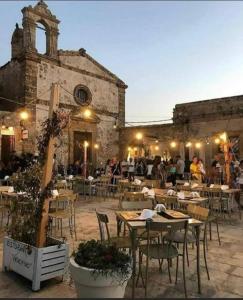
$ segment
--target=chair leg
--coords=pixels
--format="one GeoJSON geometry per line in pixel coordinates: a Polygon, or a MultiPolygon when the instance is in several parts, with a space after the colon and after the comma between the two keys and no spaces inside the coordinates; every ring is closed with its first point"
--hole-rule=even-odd
{"type": "Polygon", "coordinates": [[[146,255],[146,271],[145,275],[146,273],[145,278],[145,297],[147,297],[147,292],[148,278],[148,271],[149,261],[149,257],[150,256],[146,255]]]}
{"type": "Polygon", "coordinates": [[[171,284],[172,282],[171,278],[170,265],[170,259],[167,259],[168,266],[168,270],[169,280],[171,284]]]}
{"type": "Polygon", "coordinates": [[[210,221],[209,226],[209,230],[210,238],[210,242],[212,239],[212,226],[210,225],[212,225],[210,221]]]}
{"type": "Polygon", "coordinates": [[[204,259],[205,263],[206,270],[208,279],[209,281],[210,279],[207,263],[206,254],[206,239],[204,239],[203,244],[204,259]]]}
{"type": "Polygon", "coordinates": [[[182,258],[183,256],[183,280],[184,286],[185,298],[187,298],[187,293],[186,282],[185,267],[185,254],[184,252],[182,258]]]}
{"type": "Polygon", "coordinates": [[[218,220],[216,217],[216,224],[217,234],[218,238],[219,246],[221,246],[221,242],[219,232],[218,224],[218,220]]]}
{"type": "Polygon", "coordinates": [[[188,249],[188,245],[186,242],[185,252],[186,250],[187,264],[189,268],[189,260],[188,249]]]}
{"type": "Polygon", "coordinates": [[[142,267],[141,269],[142,263],[143,254],[139,251],[139,268],[137,277],[136,286],[137,287],[139,280],[140,275],[141,275],[142,283],[144,288],[145,288],[145,284],[142,273],[142,267]]]}
{"type": "Polygon", "coordinates": [[[178,267],[179,259],[179,255],[177,256],[176,269],[176,275],[175,284],[177,284],[178,272],[178,267]]]}

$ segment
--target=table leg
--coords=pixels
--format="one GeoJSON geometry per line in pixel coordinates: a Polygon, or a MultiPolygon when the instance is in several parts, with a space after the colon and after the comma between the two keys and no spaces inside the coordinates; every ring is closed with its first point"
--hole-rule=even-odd
{"type": "Polygon", "coordinates": [[[118,238],[120,235],[122,223],[122,222],[117,216],[117,234],[118,238]]]}
{"type": "Polygon", "coordinates": [[[196,238],[197,254],[197,269],[198,285],[198,293],[201,294],[201,285],[200,268],[200,226],[196,226],[195,231],[196,229],[196,238]]]}
{"type": "Polygon", "coordinates": [[[135,229],[131,229],[130,235],[131,233],[132,250],[132,262],[133,266],[132,271],[132,299],[136,298],[135,297],[135,292],[136,276],[136,250],[137,244],[136,246],[137,231],[135,229]]]}

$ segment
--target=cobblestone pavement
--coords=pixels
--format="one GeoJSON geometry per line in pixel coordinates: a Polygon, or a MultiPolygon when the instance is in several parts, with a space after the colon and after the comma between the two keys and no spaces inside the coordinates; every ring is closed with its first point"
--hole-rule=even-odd
{"type": "MultiPolygon", "coordinates": [[[[201,254],[201,271],[202,293],[200,296],[197,292],[196,269],[196,263],[195,250],[190,245],[189,250],[190,265],[186,271],[188,294],[189,297],[220,297],[229,298],[233,297],[238,298],[243,297],[243,221],[239,219],[238,214],[234,214],[231,222],[222,219],[220,223],[221,247],[218,243],[214,226],[213,227],[213,240],[209,241],[208,260],[209,269],[211,280],[207,279],[203,261],[203,257],[201,254]]],[[[45,297],[51,298],[76,297],[75,290],[68,273],[64,278],[63,282],[59,278],[43,282],[40,292],[31,292],[31,283],[20,276],[11,272],[4,272],[0,271],[0,297],[26,298],[45,297]]],[[[93,238],[99,239],[99,231],[95,213],[95,209],[106,212],[110,219],[110,229],[112,234],[116,234],[116,223],[114,211],[118,208],[118,199],[96,199],[88,200],[80,199],[77,204],[77,225],[78,241],[76,242],[70,238],[69,230],[66,228],[64,233],[70,244],[70,253],[78,244],[80,240],[85,240],[93,238]]],[[[175,297],[181,298],[184,297],[182,277],[182,273],[179,271],[179,280],[176,286],[174,283],[175,275],[175,263],[173,263],[171,271],[173,283],[169,283],[166,263],[163,267],[162,272],[159,272],[157,261],[151,261],[149,273],[148,297],[164,298],[175,297]]],[[[136,290],[136,297],[144,297],[144,290],[140,282],[136,290]]],[[[130,297],[131,293],[131,280],[126,289],[125,297],[130,297]]],[[[0,258],[2,262],[2,241],[0,244],[0,258]]],[[[1,241],[4,234],[5,233],[1,232],[1,241]]],[[[181,264],[178,269],[182,270],[181,264]]]]}

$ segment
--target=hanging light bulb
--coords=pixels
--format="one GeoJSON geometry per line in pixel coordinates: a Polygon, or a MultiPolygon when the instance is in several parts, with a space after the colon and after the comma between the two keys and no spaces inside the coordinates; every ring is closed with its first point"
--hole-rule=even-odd
{"type": "Polygon", "coordinates": [[[20,115],[20,119],[23,120],[27,120],[29,117],[29,115],[27,111],[26,110],[22,110],[19,115],[20,115]]]}
{"type": "Polygon", "coordinates": [[[136,135],[136,139],[141,140],[143,138],[143,134],[140,132],[139,131],[136,135]]]}
{"type": "Polygon", "coordinates": [[[99,149],[99,144],[95,143],[97,144],[94,144],[94,148],[97,149],[99,149]]]}
{"type": "Polygon", "coordinates": [[[186,145],[186,147],[191,147],[192,145],[192,143],[191,142],[187,142],[186,145]]]}
{"type": "Polygon", "coordinates": [[[216,138],[215,141],[216,144],[219,144],[220,143],[220,139],[218,138],[216,138]]]}
{"type": "Polygon", "coordinates": [[[155,146],[155,150],[158,151],[159,150],[159,146],[155,146]]]}
{"type": "Polygon", "coordinates": [[[199,142],[198,141],[195,145],[196,148],[199,149],[201,148],[201,143],[199,142]]]}
{"type": "Polygon", "coordinates": [[[84,114],[85,119],[86,118],[89,118],[91,115],[91,110],[87,109],[86,109],[83,114],[84,114]]]}
{"type": "Polygon", "coordinates": [[[223,132],[220,136],[220,140],[221,138],[225,143],[227,140],[227,135],[225,131],[224,134],[223,132]]]}
{"type": "Polygon", "coordinates": [[[173,141],[170,143],[171,148],[175,148],[177,144],[175,143],[177,142],[173,141]]]}

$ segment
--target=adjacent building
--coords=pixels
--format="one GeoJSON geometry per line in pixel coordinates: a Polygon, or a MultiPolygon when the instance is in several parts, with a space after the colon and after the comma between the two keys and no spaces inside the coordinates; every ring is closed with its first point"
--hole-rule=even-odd
{"type": "Polygon", "coordinates": [[[181,104],[177,104],[174,109],[172,122],[169,124],[163,124],[146,126],[126,127],[121,132],[121,155],[126,157],[129,153],[133,156],[146,154],[151,156],[160,155],[166,160],[179,154],[186,160],[191,160],[193,155],[199,156],[209,165],[216,154],[222,151],[218,142],[219,136],[225,131],[233,144],[233,150],[236,157],[243,159],[243,95],[236,96],[214,99],[181,104]],[[142,135],[142,139],[136,139],[137,132],[142,135]]]}

